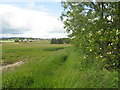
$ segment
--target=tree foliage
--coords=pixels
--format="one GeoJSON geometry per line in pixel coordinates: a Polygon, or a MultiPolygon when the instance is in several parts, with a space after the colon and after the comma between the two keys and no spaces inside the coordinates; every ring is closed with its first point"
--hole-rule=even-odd
{"type": "Polygon", "coordinates": [[[57,38],[52,38],[51,40],[51,44],[69,44],[70,39],[68,38],[61,38],[55,39],[57,38]]]}
{"type": "Polygon", "coordinates": [[[19,39],[15,39],[15,42],[19,42],[19,39]]]}
{"type": "Polygon", "coordinates": [[[64,26],[69,34],[69,37],[72,38],[72,41],[75,46],[76,46],[77,50],[83,50],[83,51],[89,58],[89,53],[94,53],[96,58],[96,60],[101,60],[105,63],[104,67],[108,69],[115,68],[119,67],[118,66],[119,56],[119,39],[120,21],[120,2],[62,2],[62,7],[63,5],[64,10],[62,13],[61,17],[60,17],[63,22],[65,26],[64,26]]]}

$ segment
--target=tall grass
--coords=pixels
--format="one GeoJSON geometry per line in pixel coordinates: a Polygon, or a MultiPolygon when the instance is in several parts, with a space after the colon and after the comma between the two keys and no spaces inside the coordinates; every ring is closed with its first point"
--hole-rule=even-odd
{"type": "Polygon", "coordinates": [[[109,71],[103,68],[101,68],[102,66],[102,62],[100,61],[95,61],[94,55],[91,53],[88,58],[83,58],[86,56],[82,51],[77,54],[73,47],[65,47],[67,48],[57,50],[55,49],[52,51],[48,49],[48,51],[43,49],[37,49],[30,52],[30,53],[34,53],[29,59],[26,63],[20,66],[10,70],[3,72],[3,85],[2,83],[3,88],[117,88],[118,80],[118,72],[116,71],[109,71]]]}
{"type": "Polygon", "coordinates": [[[68,55],[68,52],[67,54],[64,50],[62,51],[58,51],[58,53],[54,55],[52,55],[49,57],[44,57],[43,55],[43,57],[39,59],[39,58],[35,60],[32,60],[21,66],[17,68],[13,71],[8,71],[3,74],[3,88],[5,87],[9,88],[14,87],[22,88],[20,87],[39,87],[43,88],[48,87],[52,87],[53,82],[52,84],[51,82],[52,78],[52,75],[54,75],[54,71],[55,71],[64,64],[66,59],[67,59],[68,55]],[[18,83],[15,83],[16,82],[18,83]]]}

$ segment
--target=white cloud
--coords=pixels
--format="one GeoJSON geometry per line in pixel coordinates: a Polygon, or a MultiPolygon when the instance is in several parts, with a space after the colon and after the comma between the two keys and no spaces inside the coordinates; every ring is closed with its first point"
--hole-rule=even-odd
{"type": "Polygon", "coordinates": [[[39,2],[61,2],[63,0],[1,0],[1,2],[28,2],[32,1],[39,2]]]}
{"type": "MultiPolygon", "coordinates": [[[[46,12],[41,11],[31,10],[20,8],[10,5],[0,5],[0,20],[2,20],[3,32],[1,35],[4,36],[14,36],[33,37],[46,38],[59,37],[66,37],[66,33],[64,33],[65,31],[63,28],[63,26],[61,22],[62,21],[58,21],[58,17],[51,16],[51,15],[46,12]],[[56,33],[51,33],[51,32],[55,32],[56,33]]],[[[29,7],[35,7],[34,3],[31,3],[29,7]]],[[[43,7],[42,5],[41,7],[43,7]]]]}

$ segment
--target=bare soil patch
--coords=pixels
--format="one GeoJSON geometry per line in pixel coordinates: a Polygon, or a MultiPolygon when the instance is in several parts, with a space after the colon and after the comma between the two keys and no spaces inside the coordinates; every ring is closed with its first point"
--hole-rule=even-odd
{"type": "Polygon", "coordinates": [[[5,69],[7,69],[18,66],[24,63],[24,61],[19,61],[13,64],[9,64],[4,66],[2,66],[3,71],[5,69]]]}

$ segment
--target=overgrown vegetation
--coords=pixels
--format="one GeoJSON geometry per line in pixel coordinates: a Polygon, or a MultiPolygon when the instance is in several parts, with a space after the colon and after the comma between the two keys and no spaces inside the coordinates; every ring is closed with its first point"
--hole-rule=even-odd
{"type": "Polygon", "coordinates": [[[43,49],[48,48],[59,48],[59,45],[54,45],[48,44],[31,44],[35,42],[33,42],[29,44],[25,43],[24,44],[20,44],[21,46],[17,47],[19,44],[17,44],[16,47],[12,45],[11,44],[7,44],[8,48],[4,48],[6,47],[4,43],[3,47],[4,49],[3,57],[4,55],[6,56],[7,51],[9,51],[12,53],[10,54],[14,54],[13,51],[10,51],[11,50],[14,49],[14,52],[19,53],[17,52],[18,50],[21,54],[20,56],[22,60],[23,57],[27,59],[26,60],[24,64],[18,67],[9,69],[4,71],[3,70],[3,74],[2,81],[3,81],[2,86],[4,88],[102,88],[117,88],[118,77],[118,73],[119,72],[115,71],[112,72],[105,69],[102,69],[102,64],[100,60],[99,62],[95,60],[95,55],[92,53],[90,53],[90,58],[83,58],[86,56],[82,51],[78,51],[81,53],[79,55],[75,50],[73,46],[65,47],[61,45],[61,47],[64,47],[64,49],[57,50],[53,51],[47,51],[43,49]]]}
{"type": "Polygon", "coordinates": [[[118,63],[119,59],[119,37],[120,31],[119,33],[120,27],[120,2],[63,2],[62,5],[64,9],[63,14],[62,12],[61,21],[62,19],[64,23],[68,33],[70,32],[69,37],[73,38],[72,39],[72,41],[78,51],[81,50],[86,54],[85,58],[90,58],[89,53],[94,53],[97,61],[101,60],[101,63],[104,63],[103,68],[110,69],[117,69],[119,65],[118,63]],[[65,16],[65,20],[64,18],[65,16]]]}

